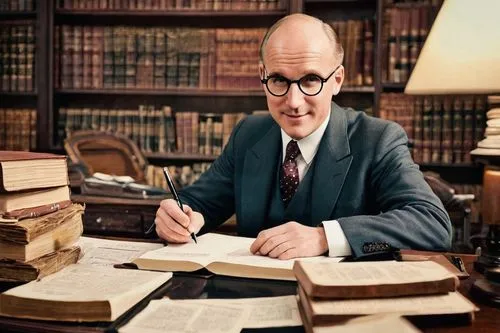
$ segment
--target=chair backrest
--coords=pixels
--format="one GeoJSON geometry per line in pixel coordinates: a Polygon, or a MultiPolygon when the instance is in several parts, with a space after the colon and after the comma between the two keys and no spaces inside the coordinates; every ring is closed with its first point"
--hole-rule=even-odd
{"type": "Polygon", "coordinates": [[[90,130],[74,131],[70,137],[65,140],[64,147],[72,163],[80,163],[87,167],[90,173],[99,172],[108,174],[121,176],[126,175],[133,177],[136,181],[141,183],[145,182],[145,170],[147,163],[142,153],[133,141],[122,135],[114,133],[90,130]]]}

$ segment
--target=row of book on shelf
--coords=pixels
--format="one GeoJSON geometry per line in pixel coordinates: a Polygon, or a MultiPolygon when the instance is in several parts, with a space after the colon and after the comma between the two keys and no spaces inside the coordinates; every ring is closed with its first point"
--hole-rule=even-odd
{"type": "Polygon", "coordinates": [[[228,11],[277,10],[286,9],[288,1],[284,0],[123,0],[119,1],[111,0],[57,0],[57,9],[78,10],[94,10],[98,11],[105,10],[139,10],[143,11],[166,10],[184,10],[207,11],[214,11],[223,10],[228,11]]]}
{"type": "Polygon", "coordinates": [[[262,89],[258,76],[258,53],[260,42],[265,32],[263,28],[233,29],[212,29],[117,26],[79,26],[59,25],[55,27],[54,54],[55,67],[54,80],[56,88],[89,88],[93,89],[108,88],[186,88],[213,89],[262,89]]]}
{"type": "MultiPolygon", "coordinates": [[[[207,162],[195,162],[195,163],[184,165],[170,165],[168,166],[169,173],[177,188],[181,188],[192,184],[206,171],[211,167],[211,163],[207,162]]],[[[167,189],[168,187],[163,171],[163,167],[149,164],[146,169],[145,179],[148,185],[160,188],[167,189]]]]}
{"type": "Polygon", "coordinates": [[[14,11],[16,12],[21,11],[19,12],[28,11],[32,11],[36,9],[36,2],[38,1],[32,0],[0,0],[0,12],[9,12],[14,11]]]}
{"type": "MultiPolygon", "coordinates": [[[[260,89],[261,85],[258,79],[258,49],[266,29],[258,28],[235,29],[155,28],[125,27],[72,26],[56,26],[55,39],[55,86],[63,88],[167,88],[181,87],[227,89],[260,89]]],[[[345,84],[349,86],[373,85],[373,58],[374,46],[373,21],[369,20],[330,21],[337,31],[345,49],[344,65],[347,71],[345,84]]]]}
{"type": "Polygon", "coordinates": [[[478,142],[483,139],[486,123],[485,119],[486,97],[482,95],[413,96],[396,93],[382,93],[380,103],[380,117],[398,122],[405,129],[412,147],[412,155],[416,163],[468,164],[472,162],[470,152],[476,147],[478,142]]]}
{"type": "Polygon", "coordinates": [[[343,65],[345,69],[345,76],[343,85],[348,86],[370,86],[374,84],[373,75],[374,47],[374,20],[351,20],[327,21],[335,30],[344,49],[344,56],[343,65]]]}
{"type": "Polygon", "coordinates": [[[89,129],[114,132],[125,136],[134,141],[143,152],[171,152],[206,155],[210,156],[219,155],[226,144],[234,127],[246,114],[241,112],[237,113],[217,113],[177,112],[173,113],[171,108],[167,106],[157,109],[153,106],[142,105],[136,110],[117,110],[81,108],[63,108],[59,110],[58,128],[59,138],[69,137],[73,131],[89,129]]]}
{"type": "Polygon", "coordinates": [[[434,0],[430,1],[421,1],[405,3],[400,5],[389,5],[385,11],[383,16],[382,45],[384,64],[382,67],[382,81],[386,82],[403,83],[407,81],[425,41],[436,15],[440,8],[443,0],[434,0]]]}
{"type": "Polygon", "coordinates": [[[35,32],[35,28],[33,24],[3,24],[0,21],[0,91],[18,92],[35,91],[35,66],[36,60],[35,47],[36,41],[35,32]]]}
{"type": "Polygon", "coordinates": [[[25,151],[36,150],[37,146],[37,113],[36,109],[26,109],[4,108],[0,108],[0,150],[10,150],[25,151]]]}

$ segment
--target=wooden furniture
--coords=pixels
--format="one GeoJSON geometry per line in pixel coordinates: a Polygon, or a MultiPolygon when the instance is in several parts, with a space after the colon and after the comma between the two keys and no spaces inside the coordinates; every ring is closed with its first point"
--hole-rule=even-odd
{"type": "MultiPolygon", "coordinates": [[[[119,108],[137,108],[138,104],[170,105],[174,111],[194,110],[200,112],[248,112],[267,108],[263,90],[203,90],[191,88],[150,89],[112,88],[91,89],[73,88],[55,88],[53,73],[55,69],[54,35],[56,26],[66,25],[71,26],[128,25],[154,27],[167,26],[171,27],[224,28],[268,27],[278,19],[290,13],[304,12],[327,20],[344,19],[375,19],[373,57],[374,61],[373,85],[365,86],[343,87],[340,95],[334,98],[341,104],[348,106],[372,107],[374,116],[378,115],[381,94],[385,92],[402,92],[406,82],[397,83],[383,82],[384,69],[382,65],[387,59],[387,47],[383,39],[384,29],[383,22],[387,20],[387,0],[286,0],[287,8],[282,10],[236,11],[221,10],[215,11],[186,10],[164,11],[124,10],[109,10],[97,12],[89,9],[62,9],[56,7],[57,0],[37,1],[36,12],[0,13],[0,20],[33,20],[41,28],[36,30],[37,43],[36,92],[22,93],[0,93],[0,107],[19,106],[36,107],[38,111],[37,128],[38,137],[37,144],[38,150],[62,152],[63,148],[58,132],[64,132],[64,120],[60,117],[58,110],[63,107],[94,108],[108,109],[119,108]]],[[[423,169],[438,171],[448,182],[481,184],[481,168],[476,165],[462,165],[431,163],[422,165],[423,169]]],[[[190,164],[195,161],[213,161],[215,156],[192,154],[162,153],[145,153],[147,158],[157,164],[190,164]]],[[[408,4],[397,4],[403,7],[408,4]]]]}
{"type": "MultiPolygon", "coordinates": [[[[215,276],[208,278],[204,275],[188,274],[175,274],[173,278],[165,285],[154,293],[150,298],[160,298],[166,296],[173,299],[220,298],[239,298],[273,296],[292,295],[296,294],[296,283],[289,281],[255,280],[249,279],[215,276]]],[[[33,333],[58,333],[75,332],[80,333],[113,331],[141,310],[145,304],[131,310],[129,314],[113,323],[72,323],[54,322],[0,317],[0,331],[8,333],[20,332],[33,333]]],[[[416,325],[426,333],[494,333],[498,332],[500,309],[493,308],[482,304],[476,304],[480,307],[480,311],[476,313],[474,322],[469,326],[454,322],[433,322],[432,327],[424,322],[416,325]]],[[[469,279],[461,281],[460,292],[469,297],[468,291],[471,285],[480,275],[472,269],[472,264],[477,257],[473,255],[461,255],[466,267],[471,274],[469,279]]],[[[279,329],[259,329],[258,332],[304,332],[303,327],[288,327],[279,329]]],[[[0,291],[6,290],[13,285],[0,284],[0,291]]],[[[243,330],[242,332],[254,332],[257,330],[243,330]]]]}
{"type": "Polygon", "coordinates": [[[475,199],[473,194],[465,194],[456,195],[452,186],[441,178],[438,173],[430,172],[424,172],[424,178],[431,188],[441,201],[444,207],[447,211],[453,224],[453,232],[452,251],[462,253],[472,253],[473,249],[470,242],[471,230],[471,223],[469,217],[471,211],[470,202],[475,199]]]}
{"type": "Polygon", "coordinates": [[[112,175],[123,176],[130,176],[140,183],[145,182],[145,168],[147,163],[142,153],[134,142],[128,138],[118,133],[103,132],[90,130],[74,131],[71,137],[67,138],[64,143],[64,147],[72,163],[77,164],[83,164],[87,169],[89,173],[99,172],[112,175]]]}
{"type": "Polygon", "coordinates": [[[85,213],[83,217],[84,227],[84,234],[90,235],[141,238],[150,238],[152,235],[146,235],[146,232],[154,222],[155,216],[161,200],[135,199],[116,198],[95,196],[77,195],[72,195],[71,200],[77,203],[85,204],[85,213]]]}

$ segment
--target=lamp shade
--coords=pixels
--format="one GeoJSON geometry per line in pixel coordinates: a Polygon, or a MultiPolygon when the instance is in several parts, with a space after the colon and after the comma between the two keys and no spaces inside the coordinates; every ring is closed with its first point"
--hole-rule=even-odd
{"type": "Polygon", "coordinates": [[[500,92],[500,0],[446,0],[442,6],[427,38],[405,89],[406,94],[486,94],[500,92]]]}

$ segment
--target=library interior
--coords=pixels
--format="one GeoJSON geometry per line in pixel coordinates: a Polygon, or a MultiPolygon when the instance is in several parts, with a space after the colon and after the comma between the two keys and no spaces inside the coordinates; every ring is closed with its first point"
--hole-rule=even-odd
{"type": "Polygon", "coordinates": [[[0,332],[447,332],[498,332],[500,328],[500,19],[500,0],[0,0],[0,332]]]}

